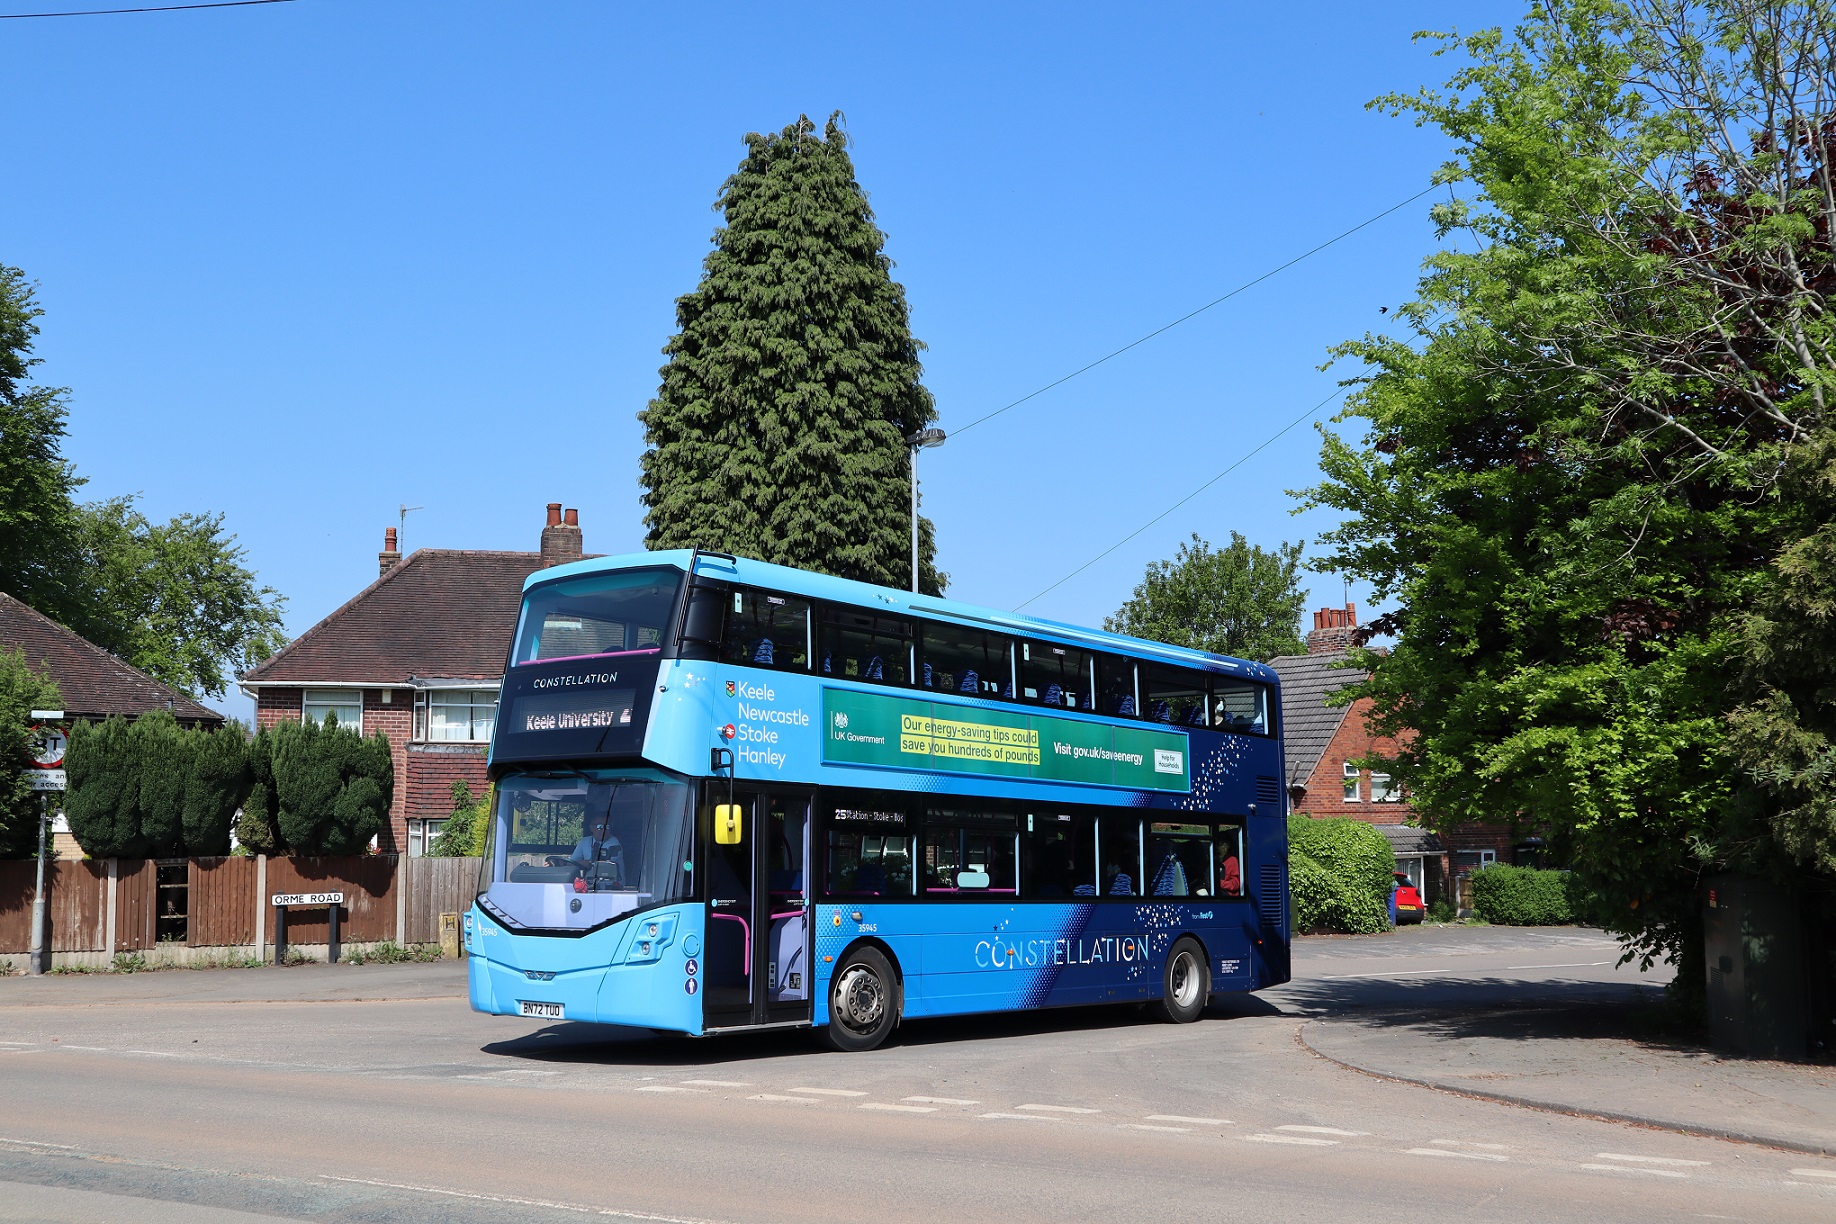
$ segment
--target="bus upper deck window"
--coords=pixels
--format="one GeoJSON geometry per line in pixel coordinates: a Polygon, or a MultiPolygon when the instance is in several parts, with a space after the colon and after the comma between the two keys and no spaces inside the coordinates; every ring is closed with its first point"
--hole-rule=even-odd
{"type": "Polygon", "coordinates": [[[826,676],[889,685],[909,685],[912,673],[913,637],[911,624],[903,619],[878,616],[845,608],[827,608],[824,612],[818,647],[817,672],[826,676]]]}
{"type": "Polygon", "coordinates": [[[1098,696],[1098,713],[1122,717],[1140,717],[1139,698],[1136,683],[1136,670],[1133,660],[1116,656],[1104,655],[1097,658],[1098,696]]]}
{"type": "Polygon", "coordinates": [[[720,649],[720,659],[726,663],[780,670],[806,671],[809,667],[810,604],[801,598],[746,588],[737,588],[732,592],[720,649]]]}
{"type": "Polygon", "coordinates": [[[549,659],[589,656],[659,648],[662,644],[666,626],[670,624],[683,574],[673,569],[648,568],[589,574],[538,585],[526,593],[516,644],[515,663],[524,664],[549,659]]]}
{"type": "Polygon", "coordinates": [[[919,686],[958,695],[1013,699],[1012,640],[998,634],[936,622],[928,622],[922,625],[919,658],[919,686]]]}
{"type": "Polygon", "coordinates": [[[1213,726],[1226,731],[1240,734],[1267,735],[1272,734],[1268,715],[1268,689],[1264,685],[1214,676],[1211,691],[1213,726]]]}
{"type": "Polygon", "coordinates": [[[1095,656],[1089,652],[1070,647],[1047,643],[1023,641],[1020,645],[1020,698],[1027,702],[1095,713],[1095,656]]]}
{"type": "Polygon", "coordinates": [[[1176,726],[1191,727],[1207,727],[1207,677],[1202,671],[1144,663],[1140,668],[1143,714],[1148,720],[1176,726]]]}

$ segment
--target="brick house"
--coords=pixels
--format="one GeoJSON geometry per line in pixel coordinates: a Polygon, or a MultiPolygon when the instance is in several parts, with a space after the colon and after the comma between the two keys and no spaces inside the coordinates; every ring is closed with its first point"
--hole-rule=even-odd
{"type": "Polygon", "coordinates": [[[339,724],[386,736],[393,752],[395,787],[389,828],[379,839],[378,850],[420,856],[451,812],[453,782],[464,781],[476,797],[486,792],[485,763],[497,698],[525,578],[536,570],[584,558],[577,511],[551,502],[537,552],[420,549],[402,558],[395,528],[385,530],[377,579],[277,654],[242,675],[239,686],[256,702],[258,727],[336,714],[339,724]]]}
{"type": "Polygon", "coordinates": [[[1495,861],[1510,861],[1509,829],[1499,825],[1469,825],[1441,836],[1416,826],[1414,809],[1389,776],[1354,764],[1366,755],[1394,755],[1397,739],[1373,734],[1367,723],[1372,701],[1362,698],[1345,705],[1328,705],[1330,695],[1365,678],[1368,673],[1349,664],[1349,651],[1357,625],[1355,605],[1316,611],[1313,630],[1306,635],[1307,654],[1271,660],[1281,680],[1282,730],[1291,813],[1317,818],[1351,818],[1375,825],[1392,844],[1400,870],[1407,873],[1428,901],[1453,898],[1456,878],[1495,861]]]}

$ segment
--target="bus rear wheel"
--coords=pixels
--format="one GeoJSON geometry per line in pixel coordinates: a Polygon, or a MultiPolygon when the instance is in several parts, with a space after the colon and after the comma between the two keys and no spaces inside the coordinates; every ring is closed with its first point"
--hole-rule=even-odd
{"type": "Polygon", "coordinates": [[[1195,939],[1187,936],[1177,940],[1169,951],[1164,972],[1163,997],[1149,1004],[1151,1013],[1159,1019],[1174,1023],[1189,1023],[1198,1019],[1206,1004],[1209,994],[1209,969],[1204,949],[1195,939]]]}
{"type": "Polygon", "coordinates": [[[848,953],[833,975],[829,1001],[829,1021],[824,1034],[828,1044],[835,1050],[849,1052],[872,1050],[884,1042],[898,1022],[900,1000],[896,977],[886,957],[874,947],[865,945],[848,953]]]}

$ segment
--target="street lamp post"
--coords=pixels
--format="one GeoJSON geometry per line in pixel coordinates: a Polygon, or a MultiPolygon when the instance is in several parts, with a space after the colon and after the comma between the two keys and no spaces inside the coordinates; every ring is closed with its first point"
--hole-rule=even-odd
{"type": "Polygon", "coordinates": [[[919,592],[919,530],[917,457],[919,450],[940,445],[946,440],[945,431],[934,428],[928,428],[912,434],[907,440],[911,450],[911,535],[912,557],[911,588],[914,593],[919,592]]]}

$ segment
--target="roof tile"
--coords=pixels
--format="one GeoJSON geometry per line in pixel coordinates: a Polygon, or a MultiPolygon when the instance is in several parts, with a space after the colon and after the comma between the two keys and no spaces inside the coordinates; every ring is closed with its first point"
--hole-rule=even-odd
{"type": "Polygon", "coordinates": [[[45,670],[58,685],[66,717],[99,719],[117,714],[132,717],[159,709],[170,709],[181,722],[224,723],[226,717],[163,683],[9,595],[0,592],[0,646],[21,649],[30,665],[45,670]]]}

